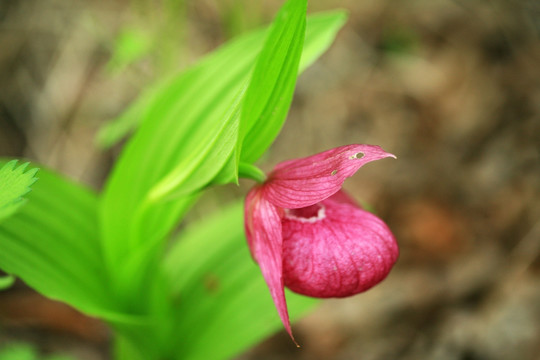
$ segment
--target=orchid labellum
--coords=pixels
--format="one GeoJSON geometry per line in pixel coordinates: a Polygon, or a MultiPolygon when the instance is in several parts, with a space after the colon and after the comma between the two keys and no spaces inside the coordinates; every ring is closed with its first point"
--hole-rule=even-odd
{"type": "Polygon", "coordinates": [[[394,236],[382,220],[361,208],[341,189],[343,182],[365,164],[380,159],[394,156],[373,145],[349,145],[332,149],[306,158],[291,160],[278,164],[265,182],[256,186],[248,193],[245,204],[245,229],[251,254],[260,267],[280,317],[288,333],[292,335],[284,290],[284,286],[300,294],[320,298],[350,296],[367,290],[381,281],[387,276],[398,257],[398,249],[394,236]]]}

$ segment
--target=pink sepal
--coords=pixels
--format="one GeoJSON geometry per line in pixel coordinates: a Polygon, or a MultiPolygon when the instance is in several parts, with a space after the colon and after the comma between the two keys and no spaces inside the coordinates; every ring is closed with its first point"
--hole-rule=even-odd
{"type": "Polygon", "coordinates": [[[329,150],[309,157],[287,161],[278,164],[270,175],[263,188],[263,196],[269,201],[278,207],[292,209],[306,207],[326,199],[340,190],[345,179],[351,176],[362,166],[372,161],[395,156],[382,150],[379,146],[369,145],[348,145],[329,150]]]}
{"type": "Polygon", "coordinates": [[[245,204],[245,227],[247,240],[252,256],[258,264],[269,289],[274,303],[276,307],[281,320],[286,330],[294,341],[290,324],[284,290],[282,259],[283,254],[282,249],[282,232],[280,211],[282,211],[263,198],[261,188],[256,186],[248,193],[245,204]]]}

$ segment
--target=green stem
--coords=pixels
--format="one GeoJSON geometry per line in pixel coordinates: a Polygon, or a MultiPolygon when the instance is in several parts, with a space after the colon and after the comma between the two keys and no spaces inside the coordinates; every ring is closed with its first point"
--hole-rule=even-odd
{"type": "Polygon", "coordinates": [[[239,177],[244,178],[246,178],[254,180],[260,183],[262,183],[266,180],[266,176],[262,170],[252,164],[246,163],[241,162],[239,165],[239,177]]]}

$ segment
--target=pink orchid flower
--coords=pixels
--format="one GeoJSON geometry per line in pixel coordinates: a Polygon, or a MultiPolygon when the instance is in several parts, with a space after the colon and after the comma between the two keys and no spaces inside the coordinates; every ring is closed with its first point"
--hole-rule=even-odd
{"type": "Polygon", "coordinates": [[[309,157],[279,163],[265,182],[256,186],[248,193],[245,203],[245,231],[251,254],[260,267],[284,327],[293,339],[284,291],[284,286],[300,294],[320,298],[349,296],[365,291],[380,282],[387,276],[397,259],[399,251],[394,236],[382,220],[358,206],[341,188],[345,179],[351,176],[363,165],[383,158],[395,156],[384,151],[378,146],[368,145],[349,145],[332,149],[309,157]]]}

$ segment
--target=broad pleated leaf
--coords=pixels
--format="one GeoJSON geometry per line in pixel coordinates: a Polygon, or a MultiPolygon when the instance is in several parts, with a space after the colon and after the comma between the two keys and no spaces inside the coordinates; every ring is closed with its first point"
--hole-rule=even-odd
{"type": "Polygon", "coordinates": [[[38,170],[37,168],[29,170],[26,170],[28,163],[17,166],[17,160],[13,160],[4,164],[0,169],[0,221],[8,217],[15,212],[24,204],[25,200],[23,196],[29,192],[31,185],[38,179],[34,176],[38,170]]]}
{"type": "Polygon", "coordinates": [[[237,168],[241,158],[245,162],[250,163],[257,159],[273,141],[284,121],[290,105],[296,82],[297,74],[305,36],[307,1],[295,0],[289,0],[281,9],[271,27],[264,45],[257,59],[243,105],[239,129],[239,136],[236,148],[237,168]],[[244,146],[244,140],[246,136],[253,139],[249,139],[244,146]],[[260,140],[255,142],[254,138],[260,140]]]}
{"type": "Polygon", "coordinates": [[[25,206],[0,224],[0,268],[5,271],[20,278],[36,290],[48,297],[65,302],[84,312],[106,318],[120,319],[124,317],[113,312],[114,305],[110,291],[106,285],[105,269],[100,250],[97,216],[97,196],[89,190],[42,169],[39,173],[40,180],[34,184],[31,192],[27,194],[28,201],[25,206]]]}
{"type": "MultiPolygon", "coordinates": [[[[236,176],[236,171],[239,165],[249,166],[259,158],[268,148],[274,140],[282,126],[288,107],[281,107],[281,113],[275,112],[266,113],[266,117],[259,118],[261,122],[258,126],[266,128],[266,131],[251,131],[248,136],[243,139],[242,153],[240,161],[235,157],[230,160],[214,180],[213,182],[221,184],[233,182],[236,176]]],[[[346,14],[342,11],[332,11],[308,16],[305,33],[305,39],[301,56],[298,72],[301,73],[319,57],[330,46],[334,39],[337,32],[345,22],[346,18],[346,14]]]]}
{"type": "Polygon", "coordinates": [[[204,185],[222,166],[236,142],[237,113],[235,105],[238,101],[243,73],[250,58],[240,58],[232,64],[227,60],[236,53],[235,48],[229,48],[226,55],[212,60],[212,66],[197,66],[173,81],[164,92],[160,92],[145,113],[142,125],[137,133],[128,144],[117,164],[105,192],[102,210],[104,243],[109,262],[113,263],[126,254],[128,249],[143,243],[158,244],[191,204],[191,199],[177,198],[173,201],[160,201],[164,194],[191,178],[204,185]],[[208,154],[218,162],[206,161],[208,154]],[[192,176],[196,169],[200,177],[192,176]],[[225,123],[224,118],[233,120],[225,123]]]}
{"type": "MultiPolygon", "coordinates": [[[[143,93],[122,115],[105,125],[98,134],[97,141],[102,147],[110,147],[136,128],[143,120],[149,117],[144,115],[164,96],[170,93],[176,93],[179,98],[186,89],[179,86],[183,77],[189,75],[194,83],[205,79],[204,73],[209,69],[219,67],[225,76],[232,71],[238,74],[245,81],[249,80],[250,69],[256,56],[260,50],[267,33],[266,29],[260,29],[238,37],[227,43],[201,60],[194,68],[200,69],[195,75],[191,74],[192,69],[173,76],[157,83],[143,93]],[[246,62],[242,59],[251,60],[246,62]],[[239,60],[243,63],[238,64],[239,60]]],[[[303,71],[317,59],[332,43],[337,32],[345,22],[347,16],[344,11],[340,10],[309,15],[307,19],[305,40],[299,67],[299,72],[303,71]]],[[[221,79],[217,78],[216,80],[220,83],[221,79]]]]}
{"type": "MultiPolygon", "coordinates": [[[[179,334],[177,353],[177,359],[202,360],[227,359],[282,328],[282,324],[276,311],[265,283],[249,252],[243,230],[243,213],[241,204],[236,204],[217,215],[210,217],[189,229],[179,240],[166,259],[165,269],[170,278],[174,297],[178,299],[176,308],[177,326],[173,334],[179,334]]],[[[315,300],[287,292],[287,297],[291,318],[296,319],[316,304],[315,300]]]]}
{"type": "MultiPolygon", "coordinates": [[[[233,140],[238,122],[239,98],[247,84],[252,67],[265,35],[265,31],[258,31],[244,36],[221,48],[190,70],[172,79],[149,94],[141,97],[121,120],[102,132],[102,137],[113,141],[137,124],[142,123],[141,128],[128,144],[116,167],[105,192],[102,210],[104,244],[109,264],[117,262],[119,255],[124,259],[127,247],[143,243],[156,245],[162,240],[194,200],[177,196],[204,186],[222,170],[226,161],[225,171],[219,173],[220,182],[235,181],[235,169],[232,151],[236,144],[233,140]],[[167,201],[169,196],[175,201],[167,201]]],[[[307,66],[328,47],[334,35],[344,21],[344,13],[314,15],[308,23],[305,54],[300,66],[307,66]]]]}

